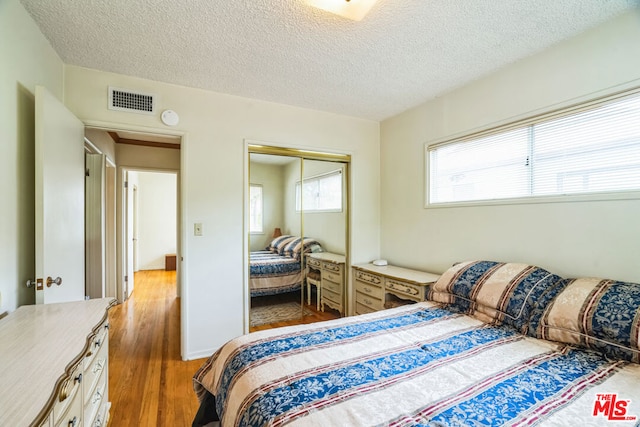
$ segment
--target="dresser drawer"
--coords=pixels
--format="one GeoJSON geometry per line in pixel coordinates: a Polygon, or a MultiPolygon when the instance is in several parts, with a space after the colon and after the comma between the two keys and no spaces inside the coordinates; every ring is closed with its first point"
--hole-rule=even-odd
{"type": "Polygon", "coordinates": [[[341,272],[337,273],[336,273],[332,271],[323,270],[322,273],[322,277],[325,278],[330,281],[337,283],[342,283],[343,281],[341,272]]]}
{"type": "Polygon", "coordinates": [[[360,292],[366,295],[372,296],[378,299],[382,300],[384,295],[384,290],[381,286],[377,286],[366,282],[362,282],[356,279],[355,284],[355,288],[356,292],[360,292]]]}
{"type": "Polygon", "coordinates": [[[88,402],[90,397],[95,390],[98,382],[103,374],[107,369],[108,363],[108,339],[103,341],[102,341],[98,351],[92,355],[91,362],[87,366],[85,363],[85,372],[83,381],[84,383],[84,400],[85,404],[88,402]]]}
{"type": "Polygon", "coordinates": [[[375,311],[383,309],[383,302],[381,299],[377,298],[357,292],[356,293],[356,304],[360,304],[365,306],[375,311]]]}
{"type": "Polygon", "coordinates": [[[416,301],[423,301],[425,298],[425,290],[426,286],[423,286],[401,281],[396,280],[392,279],[386,279],[385,284],[385,288],[390,292],[401,294],[412,299],[416,301]]]}
{"type": "Polygon", "coordinates": [[[82,405],[83,401],[81,392],[83,377],[83,363],[78,363],[73,370],[71,376],[63,382],[55,402],[53,410],[54,426],[62,425],[66,426],[68,423],[70,427],[74,418],[76,419],[77,426],[80,426],[82,411],[82,405]]]}
{"type": "Polygon", "coordinates": [[[329,289],[330,288],[323,287],[321,296],[323,300],[327,299],[333,301],[334,303],[338,303],[341,304],[342,298],[341,294],[335,292],[329,289]]]}
{"type": "Polygon", "coordinates": [[[307,260],[307,265],[313,267],[317,269],[320,269],[322,264],[320,260],[314,258],[308,257],[307,260]]]}
{"type": "Polygon", "coordinates": [[[97,386],[91,395],[88,402],[85,405],[85,427],[93,426],[96,418],[101,411],[107,404],[106,400],[107,386],[107,382],[108,380],[106,375],[102,375],[99,379],[97,386]]]}
{"type": "Polygon", "coordinates": [[[338,295],[342,295],[342,287],[341,283],[337,283],[328,279],[323,276],[322,281],[322,291],[323,293],[326,289],[338,295]]]}
{"type": "Polygon", "coordinates": [[[100,408],[96,417],[90,425],[92,427],[107,427],[108,423],[109,415],[109,408],[110,404],[108,402],[104,402],[100,408]]]}
{"type": "Polygon", "coordinates": [[[322,269],[326,271],[327,272],[331,272],[337,274],[341,276],[342,274],[342,266],[339,264],[328,262],[323,262],[322,267],[322,269]]]}
{"type": "Polygon", "coordinates": [[[383,286],[383,281],[381,276],[380,276],[363,271],[359,270],[354,270],[355,272],[355,278],[360,281],[379,286],[383,286]]]}

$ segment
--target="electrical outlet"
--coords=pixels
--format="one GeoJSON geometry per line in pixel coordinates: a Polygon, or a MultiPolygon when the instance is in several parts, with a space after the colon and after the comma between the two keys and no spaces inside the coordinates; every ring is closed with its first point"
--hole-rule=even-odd
{"type": "Polygon", "coordinates": [[[202,223],[195,223],[194,226],[194,235],[197,236],[202,236],[203,234],[203,228],[202,223]]]}

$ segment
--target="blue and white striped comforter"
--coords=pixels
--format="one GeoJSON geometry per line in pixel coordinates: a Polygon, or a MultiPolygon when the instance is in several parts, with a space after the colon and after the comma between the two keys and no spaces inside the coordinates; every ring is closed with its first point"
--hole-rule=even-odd
{"type": "Polygon", "coordinates": [[[208,390],[216,399],[216,410],[224,427],[237,426],[289,425],[294,426],[495,426],[499,425],[588,426],[622,426],[637,425],[640,414],[640,365],[626,362],[607,361],[598,354],[524,336],[507,328],[489,326],[471,317],[451,312],[429,302],[328,322],[263,331],[239,337],[226,344],[203,365],[194,378],[194,386],[201,401],[208,390]],[[613,420],[615,405],[624,407],[624,414],[619,410],[616,416],[629,419],[613,420]]]}
{"type": "Polygon", "coordinates": [[[293,258],[279,255],[269,251],[250,252],[250,292],[251,296],[257,296],[272,295],[290,292],[300,289],[303,277],[301,267],[301,262],[293,258]]]}

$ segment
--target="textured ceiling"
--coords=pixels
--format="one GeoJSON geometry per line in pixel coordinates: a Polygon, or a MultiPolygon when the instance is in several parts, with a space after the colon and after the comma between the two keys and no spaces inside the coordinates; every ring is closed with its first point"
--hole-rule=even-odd
{"type": "Polygon", "coordinates": [[[385,119],[593,27],[622,12],[640,5],[639,0],[380,0],[361,22],[351,21],[308,6],[304,0],[21,0],[65,63],[224,93],[376,120],[385,119]]]}

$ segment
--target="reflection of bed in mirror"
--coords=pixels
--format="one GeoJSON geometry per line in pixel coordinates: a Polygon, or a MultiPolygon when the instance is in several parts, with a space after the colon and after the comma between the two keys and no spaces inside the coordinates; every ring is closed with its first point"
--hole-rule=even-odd
{"type": "Polygon", "coordinates": [[[250,296],[254,297],[281,294],[300,290],[303,279],[302,253],[316,252],[322,250],[320,245],[314,238],[303,238],[286,235],[274,239],[268,247],[264,250],[250,253],[250,296]]]}

